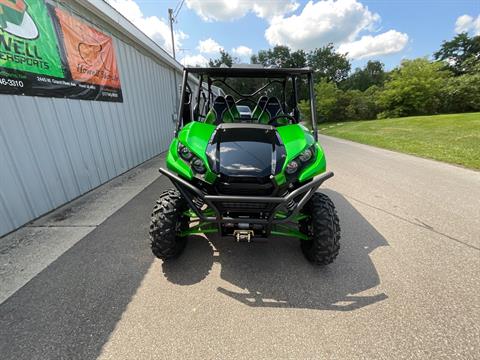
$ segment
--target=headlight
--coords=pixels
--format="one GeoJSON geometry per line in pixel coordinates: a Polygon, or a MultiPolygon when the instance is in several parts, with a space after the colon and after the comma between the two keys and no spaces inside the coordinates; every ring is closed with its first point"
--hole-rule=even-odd
{"type": "Polygon", "coordinates": [[[313,152],[311,148],[309,148],[305,150],[299,155],[299,159],[304,163],[309,161],[313,156],[313,152]]]}
{"type": "Polygon", "coordinates": [[[294,160],[289,163],[288,164],[285,170],[287,174],[291,175],[295,173],[298,170],[299,166],[298,162],[295,160],[294,160]]]}
{"type": "Polygon", "coordinates": [[[184,160],[189,161],[193,156],[192,152],[186,147],[182,145],[180,145],[179,148],[179,153],[180,155],[184,160]]]}
{"type": "Polygon", "coordinates": [[[204,164],[202,160],[198,158],[194,158],[191,164],[192,164],[192,167],[195,171],[196,172],[200,174],[204,174],[206,171],[205,165],[204,164]]]}
{"type": "Polygon", "coordinates": [[[301,152],[296,158],[289,163],[288,164],[285,170],[285,171],[288,175],[292,175],[298,172],[300,168],[310,162],[315,155],[315,145],[314,145],[310,147],[301,152]]]}

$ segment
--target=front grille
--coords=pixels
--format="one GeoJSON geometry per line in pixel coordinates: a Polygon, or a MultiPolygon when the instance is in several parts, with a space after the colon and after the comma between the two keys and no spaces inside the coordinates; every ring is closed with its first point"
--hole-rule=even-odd
{"type": "Polygon", "coordinates": [[[222,202],[222,207],[231,211],[240,210],[264,210],[268,208],[270,204],[266,203],[259,203],[231,202],[222,202]]]}
{"type": "Polygon", "coordinates": [[[226,195],[253,196],[271,196],[274,190],[274,186],[271,180],[267,179],[260,179],[244,177],[241,178],[230,177],[226,178],[220,179],[219,180],[216,185],[217,190],[219,194],[226,195]]]}

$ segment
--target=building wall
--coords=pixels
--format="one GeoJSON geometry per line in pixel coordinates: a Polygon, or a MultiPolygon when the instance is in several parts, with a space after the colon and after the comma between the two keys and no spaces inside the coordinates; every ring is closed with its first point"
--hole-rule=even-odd
{"type": "Polygon", "coordinates": [[[176,80],[181,81],[180,68],[171,66],[171,59],[156,55],[143,46],[145,39],[139,39],[140,46],[130,38],[119,34],[118,29],[78,4],[83,2],[95,3],[95,1],[76,1],[71,0],[69,4],[87,19],[93,19],[95,24],[104,32],[113,36],[121,80],[124,103],[119,103],[6,95],[0,95],[0,236],[7,233],[100,185],[166,150],[173,135],[175,125],[173,115],[176,111],[174,72],[177,71],[176,80]]]}

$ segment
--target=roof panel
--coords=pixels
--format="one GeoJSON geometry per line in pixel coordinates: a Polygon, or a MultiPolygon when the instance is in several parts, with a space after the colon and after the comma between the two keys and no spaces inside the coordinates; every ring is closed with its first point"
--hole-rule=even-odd
{"type": "Polygon", "coordinates": [[[203,67],[204,68],[197,67],[186,67],[186,69],[189,73],[205,75],[216,77],[259,77],[270,78],[305,75],[313,72],[312,68],[266,68],[244,67],[231,67],[233,68],[223,67],[216,68],[212,67],[211,68],[203,67]]]}

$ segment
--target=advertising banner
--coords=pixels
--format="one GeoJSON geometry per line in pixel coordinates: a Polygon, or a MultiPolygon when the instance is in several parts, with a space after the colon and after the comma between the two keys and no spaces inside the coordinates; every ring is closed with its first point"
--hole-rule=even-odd
{"type": "Polygon", "coordinates": [[[45,4],[44,0],[0,0],[0,93],[35,96],[62,97],[77,99],[123,102],[120,81],[114,46],[112,38],[61,9],[45,4]]]}

